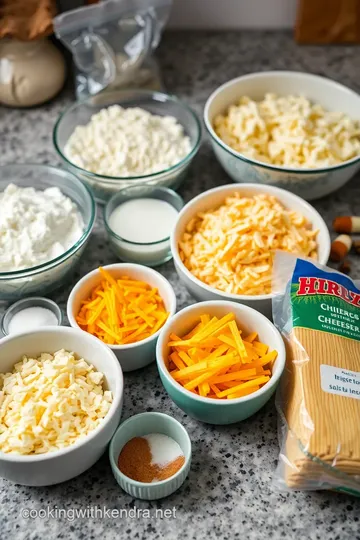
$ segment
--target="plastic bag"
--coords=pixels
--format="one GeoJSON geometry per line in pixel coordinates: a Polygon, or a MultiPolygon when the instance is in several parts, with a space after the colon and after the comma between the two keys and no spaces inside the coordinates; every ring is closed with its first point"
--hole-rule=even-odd
{"type": "Polygon", "coordinates": [[[287,351],[286,367],[277,393],[276,402],[279,418],[280,457],[276,475],[277,484],[286,489],[301,490],[335,489],[360,496],[360,291],[349,277],[312,261],[299,259],[291,255],[279,252],[275,256],[273,289],[276,295],[273,301],[273,321],[285,340],[287,351]]]}
{"type": "Polygon", "coordinates": [[[113,93],[118,90],[142,87],[157,90],[161,89],[162,85],[157,65],[151,54],[160,42],[162,31],[167,21],[173,0],[108,0],[100,3],[66,12],[54,18],[54,30],[56,35],[72,53],[76,68],[75,81],[76,95],[79,100],[105,90],[113,93]]]}

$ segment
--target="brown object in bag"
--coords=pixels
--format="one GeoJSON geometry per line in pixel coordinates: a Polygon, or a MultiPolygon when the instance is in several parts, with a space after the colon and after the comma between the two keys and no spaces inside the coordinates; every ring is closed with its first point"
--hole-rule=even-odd
{"type": "Polygon", "coordinates": [[[0,39],[7,37],[23,41],[29,41],[50,35],[53,31],[53,25],[52,20],[56,13],[56,0],[0,0],[0,39]]]}
{"type": "Polygon", "coordinates": [[[360,43],[360,0],[299,0],[296,24],[295,29],[295,38],[298,43],[309,44],[348,43],[360,43]]]}

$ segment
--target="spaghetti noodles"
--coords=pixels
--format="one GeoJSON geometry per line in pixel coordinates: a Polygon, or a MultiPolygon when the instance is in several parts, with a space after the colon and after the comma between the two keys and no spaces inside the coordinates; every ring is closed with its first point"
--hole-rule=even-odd
{"type": "Polygon", "coordinates": [[[294,258],[281,254],[275,260],[276,283],[288,283],[285,293],[274,301],[274,322],[282,333],[287,345],[287,363],[285,372],[278,394],[277,403],[282,423],[283,442],[279,465],[279,476],[289,489],[338,489],[360,494],[360,292],[350,278],[312,262],[294,258]]]}

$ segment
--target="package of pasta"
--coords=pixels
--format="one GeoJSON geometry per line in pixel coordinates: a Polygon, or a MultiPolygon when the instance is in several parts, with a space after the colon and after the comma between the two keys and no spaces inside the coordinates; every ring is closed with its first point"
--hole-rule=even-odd
{"type": "Polygon", "coordinates": [[[273,302],[273,320],[286,342],[287,354],[286,367],[279,387],[276,400],[279,417],[280,456],[276,477],[278,483],[284,488],[295,490],[307,490],[330,489],[351,493],[360,496],[360,291],[349,277],[310,260],[303,260],[285,253],[277,253],[275,258],[273,288],[275,295],[273,302]]]}

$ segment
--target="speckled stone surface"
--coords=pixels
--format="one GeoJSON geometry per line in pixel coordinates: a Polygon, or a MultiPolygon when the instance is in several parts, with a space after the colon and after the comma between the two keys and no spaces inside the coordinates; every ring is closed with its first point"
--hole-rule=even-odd
{"type": "MultiPolygon", "coordinates": [[[[30,488],[13,485],[0,479],[0,538],[89,540],[179,538],[186,540],[212,538],[227,540],[239,538],[257,539],[360,540],[359,499],[330,492],[306,493],[280,493],[272,484],[278,453],[275,409],[273,401],[248,421],[228,427],[214,427],[197,422],[183,414],[168,398],[158,377],[156,367],[152,365],[144,370],[125,376],[125,396],[123,418],[145,411],[155,410],[173,415],[187,428],[193,444],[193,461],[189,478],[178,492],[163,501],[152,503],[133,500],[120,490],[113,477],[106,455],[90,470],[72,481],[49,488],[30,488]],[[22,518],[22,508],[35,511],[61,509],[84,510],[93,506],[94,517],[69,519],[48,517],[32,519],[22,518]],[[96,508],[132,510],[137,517],[98,517],[96,508]],[[164,518],[155,515],[156,509],[174,509],[176,513],[164,518]]],[[[297,47],[288,33],[172,33],[165,36],[158,53],[167,89],[189,103],[201,114],[204,102],[212,90],[232,77],[254,71],[272,69],[293,69],[326,75],[360,91],[360,56],[358,47],[297,47]]],[[[0,163],[20,162],[59,163],[52,145],[52,128],[58,115],[73,99],[72,91],[67,90],[52,103],[34,110],[20,111],[0,108],[0,163]]],[[[230,182],[212,155],[208,142],[204,142],[187,181],[180,191],[186,200],[211,187],[230,182]]],[[[339,193],[314,203],[329,225],[336,214],[360,214],[360,189],[358,176],[339,193]]],[[[103,224],[99,218],[92,239],[79,268],[78,277],[101,264],[115,262],[104,239],[103,224]]],[[[160,269],[176,289],[179,309],[194,301],[179,283],[170,261],[160,269]]],[[[63,308],[72,283],[62,294],[53,296],[63,308]]],[[[353,277],[360,278],[360,259],[353,258],[353,277]]]]}

